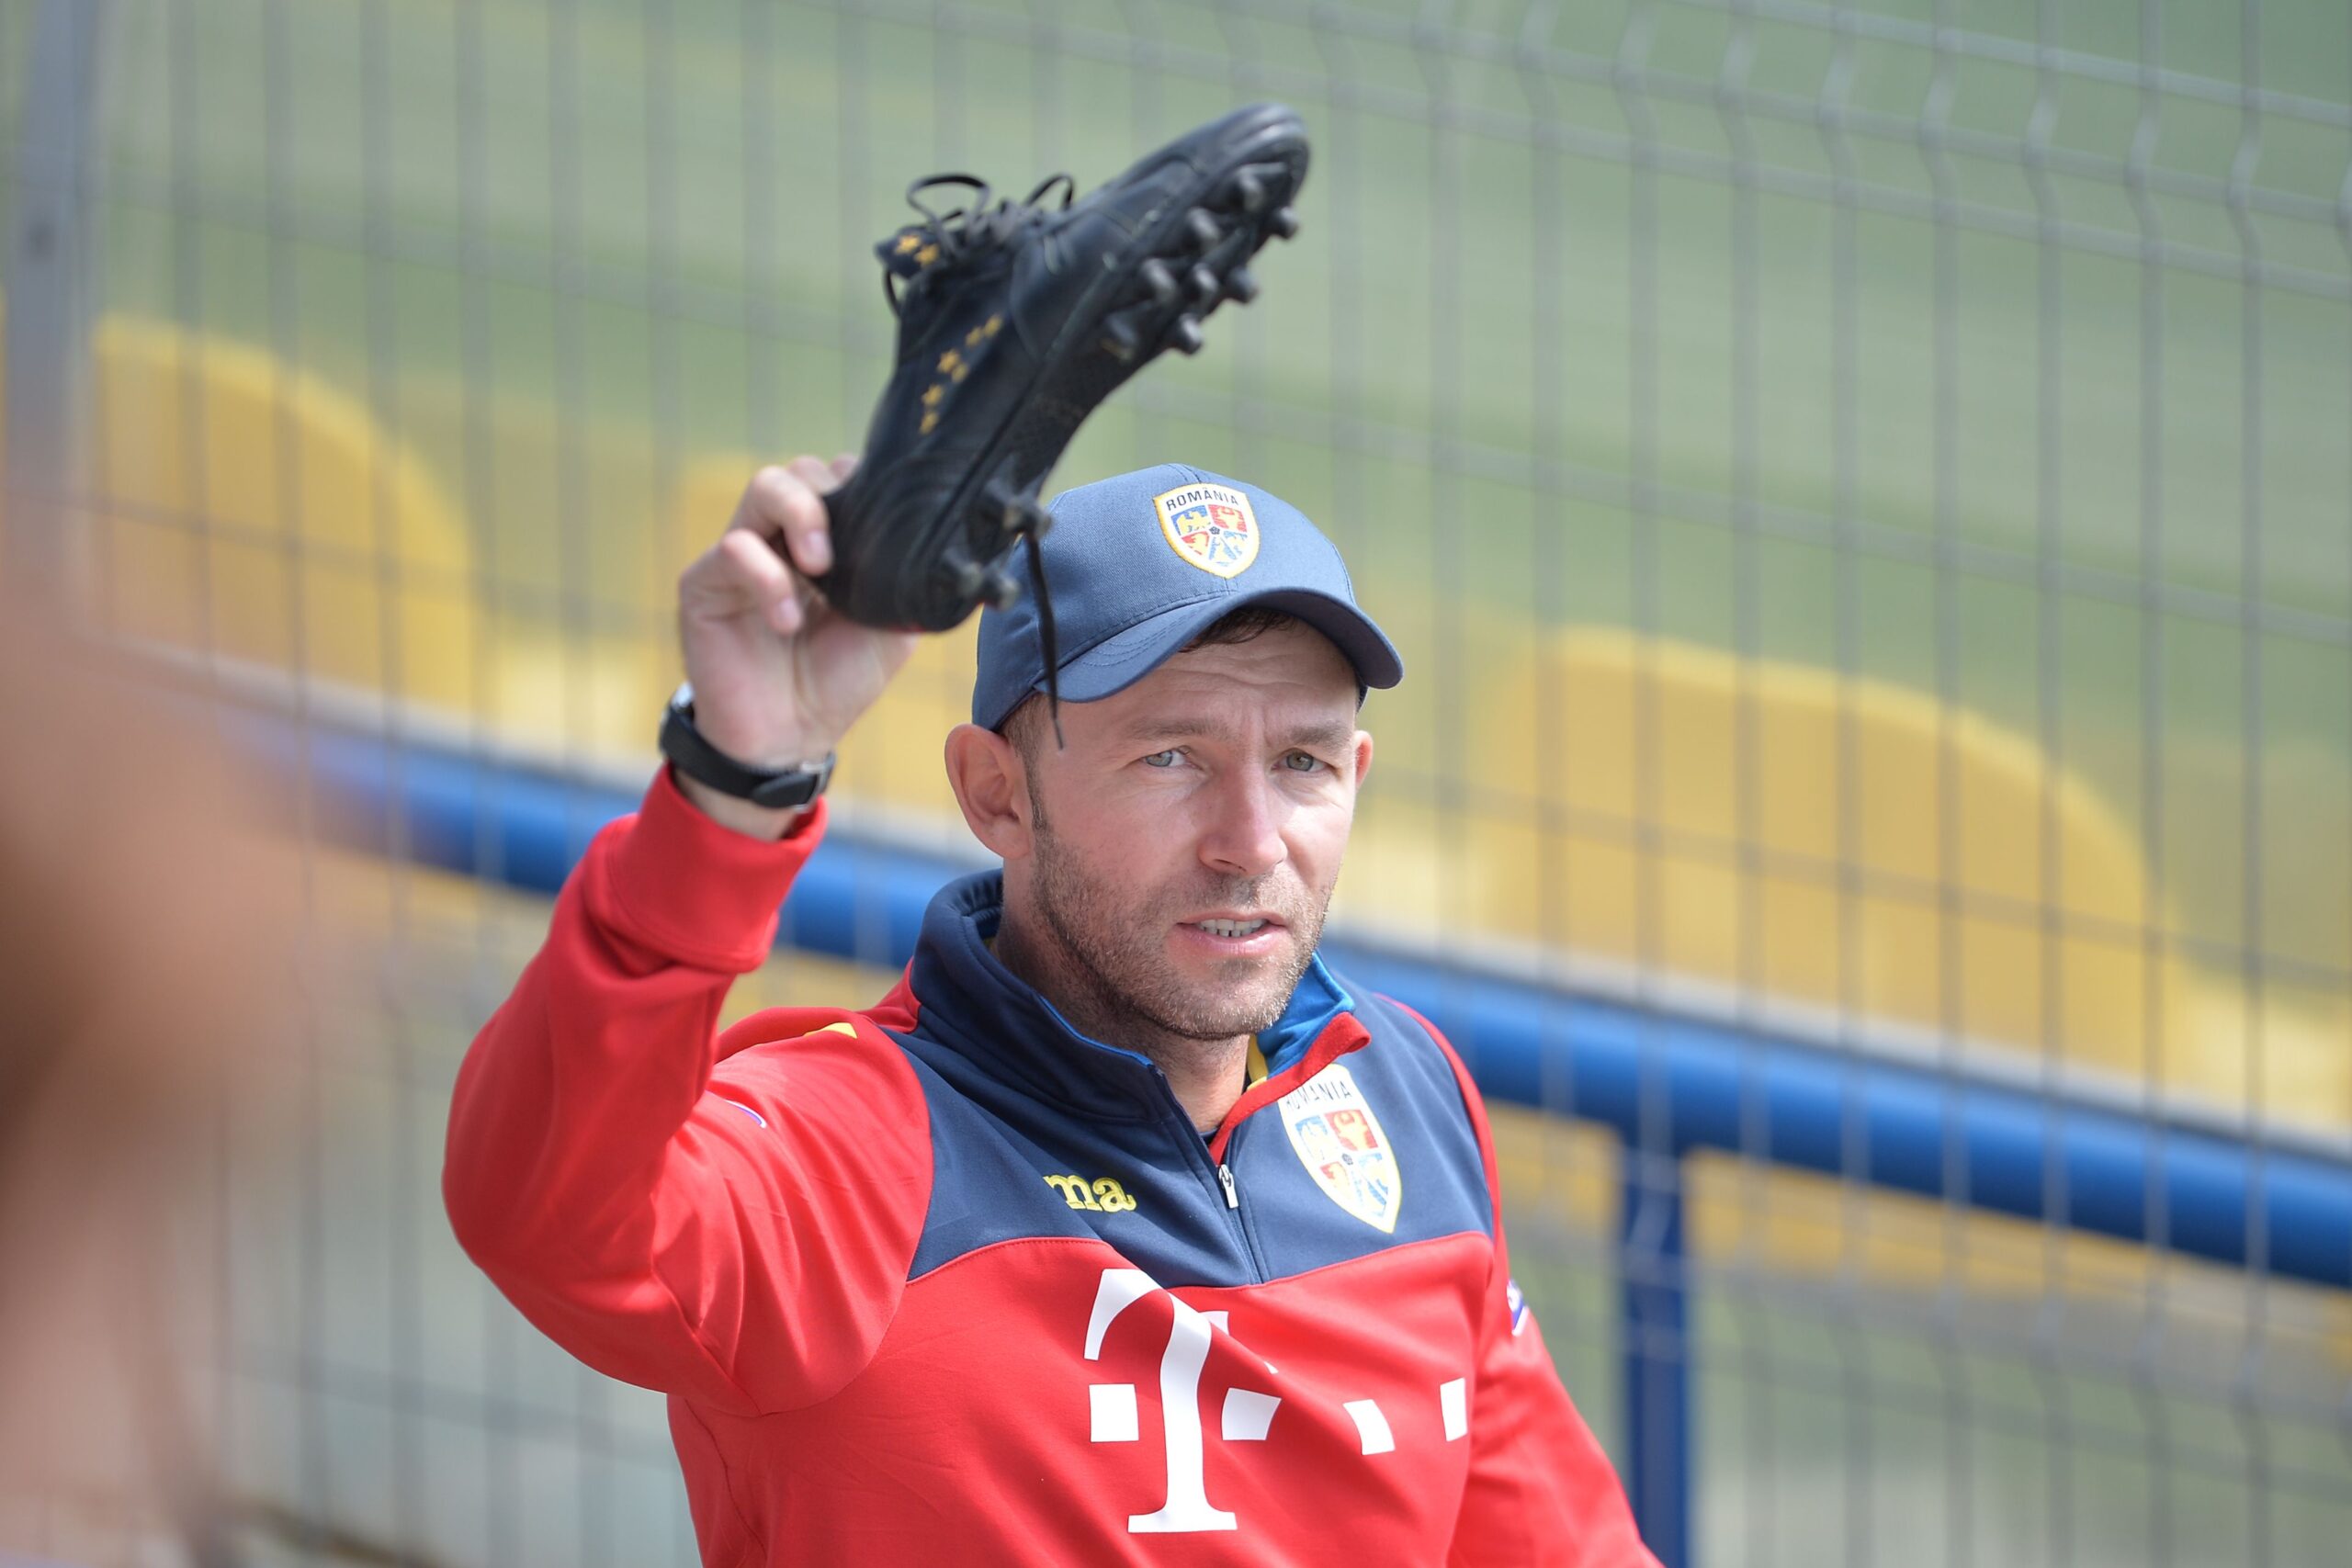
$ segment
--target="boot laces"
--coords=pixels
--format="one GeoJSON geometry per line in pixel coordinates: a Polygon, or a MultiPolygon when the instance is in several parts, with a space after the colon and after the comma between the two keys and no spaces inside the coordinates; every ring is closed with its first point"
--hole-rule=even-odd
{"type": "MultiPolygon", "coordinates": [[[[907,190],[908,204],[922,216],[922,222],[906,225],[876,247],[884,264],[883,284],[893,316],[902,317],[905,300],[899,285],[946,271],[1006,244],[1046,218],[1069,208],[1075,195],[1074,179],[1066,173],[1047,176],[1023,200],[994,200],[991,186],[976,175],[951,172],[917,180],[907,190]],[[924,200],[924,194],[937,187],[959,187],[971,193],[966,203],[940,212],[924,200]],[[1046,204],[1057,186],[1062,193],[1059,206],[1049,209],[1046,204]]],[[[1057,748],[1066,745],[1059,716],[1057,637],[1048,581],[1035,527],[1027,525],[1022,532],[1037,601],[1039,636],[1051,720],[1057,748]]]]}
{"type": "Polygon", "coordinates": [[[1038,631],[1049,714],[1057,749],[1067,749],[1059,716],[1057,636],[1047,578],[1035,526],[1023,529],[1023,538],[1037,600],[1038,631]]]}
{"type": "Polygon", "coordinates": [[[1023,200],[996,199],[988,182],[969,174],[951,173],[928,176],[910,185],[905,196],[910,206],[922,215],[922,222],[905,225],[876,247],[884,264],[884,291],[895,316],[904,314],[899,283],[955,267],[994,250],[1052,214],[1068,209],[1074,196],[1074,180],[1066,173],[1047,176],[1023,200]],[[940,187],[959,187],[971,193],[969,200],[941,212],[924,199],[925,193],[940,187]],[[1061,201],[1056,209],[1045,205],[1057,185],[1061,188],[1061,201]]]}

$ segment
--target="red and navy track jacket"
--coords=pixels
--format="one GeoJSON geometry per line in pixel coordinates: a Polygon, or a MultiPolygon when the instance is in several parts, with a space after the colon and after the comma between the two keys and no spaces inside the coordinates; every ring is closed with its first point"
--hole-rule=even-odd
{"type": "Polygon", "coordinates": [[[1149,1060],[1087,1039],[989,955],[1001,884],[994,874],[954,883],[932,903],[904,981],[871,1009],[771,1009],[715,1032],[729,983],[768,953],[784,894],[822,832],[821,807],[790,838],[766,844],[720,828],[683,798],[664,773],[638,813],[604,829],[560,896],[548,941],[472,1046],[458,1079],[445,1168],[445,1200],[464,1247],[530,1320],[588,1364],[665,1393],[704,1559],[708,1564],[1468,1564],[1651,1568],[1612,1470],[1568,1399],[1509,1274],[1493,1156],[1480,1100],[1447,1045],[1418,1017],[1312,964],[1283,1017],[1259,1040],[1268,1073],[1204,1139],[1149,1060]]]}

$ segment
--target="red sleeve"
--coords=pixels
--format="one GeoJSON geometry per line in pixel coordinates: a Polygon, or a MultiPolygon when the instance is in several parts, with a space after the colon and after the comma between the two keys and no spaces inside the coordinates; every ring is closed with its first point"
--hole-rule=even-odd
{"type": "Polygon", "coordinates": [[[767,844],[718,826],[681,795],[663,770],[639,810],[600,832],[559,897],[547,942],[467,1053],[454,1092],[442,1187],[460,1244],[526,1316],[580,1359],[609,1375],[743,1414],[793,1407],[827,1398],[865,1366],[895,1311],[928,1202],[932,1175],[926,1101],[903,1053],[862,1016],[843,1010],[769,1010],[715,1038],[716,1021],[733,976],[759,965],[770,949],[784,893],[822,835],[822,805],[786,839],[767,844]]]}
{"type": "Polygon", "coordinates": [[[1641,1541],[1618,1475],[1564,1389],[1531,1311],[1516,1299],[1504,1233],[1498,1163],[1482,1098],[1443,1034],[1415,1012],[1453,1066],[1479,1143],[1494,1213],[1494,1255],[1484,1310],[1476,1377],[1470,1399],[1471,1470],[1446,1564],[1456,1568],[1659,1568],[1641,1541]]]}

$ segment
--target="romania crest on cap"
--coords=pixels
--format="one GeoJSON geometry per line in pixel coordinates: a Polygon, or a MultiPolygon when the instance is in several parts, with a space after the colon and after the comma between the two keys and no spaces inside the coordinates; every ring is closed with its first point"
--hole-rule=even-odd
{"type": "Polygon", "coordinates": [[[1278,1101],[1278,1111],[1292,1144],[1311,1178],[1335,1203],[1366,1224],[1393,1235],[1401,1201],[1401,1176],[1392,1145],[1345,1064],[1335,1062],[1278,1101]]]}
{"type": "Polygon", "coordinates": [[[1154,496],[1154,504],[1163,533],[1179,556],[1196,568],[1224,578],[1231,579],[1253,563],[1259,549],[1259,526],[1248,497],[1233,488],[1199,482],[1154,496]]]}

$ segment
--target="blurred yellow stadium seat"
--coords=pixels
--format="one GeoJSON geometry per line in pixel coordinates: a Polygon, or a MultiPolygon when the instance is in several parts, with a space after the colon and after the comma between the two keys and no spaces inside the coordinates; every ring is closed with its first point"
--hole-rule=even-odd
{"type": "Polygon", "coordinates": [[[103,615],[119,632],[453,708],[469,705],[475,676],[477,610],[468,530],[447,493],[413,451],[384,435],[364,408],[345,392],[253,346],[149,321],[110,315],[94,331],[96,504],[89,535],[103,615]]]}
{"type": "Polygon", "coordinates": [[[2120,1086],[2153,1085],[2222,1108],[2337,1126],[2352,1099],[2344,1014],[2269,998],[2257,1029],[2238,976],[2184,957],[2161,892],[2151,888],[2136,836],[2107,803],[2025,737],[1913,689],[1609,629],[1572,628],[1540,640],[1517,628],[1487,629],[1493,678],[1466,724],[1481,777],[1503,808],[1474,810],[1462,830],[1471,849],[1471,924],[1705,984],[1841,1011],[1855,1026],[1901,1025],[1938,1047],[1945,1037],[2106,1071],[2120,1086]],[[1547,729],[1558,756],[1538,763],[1547,729]]]}

